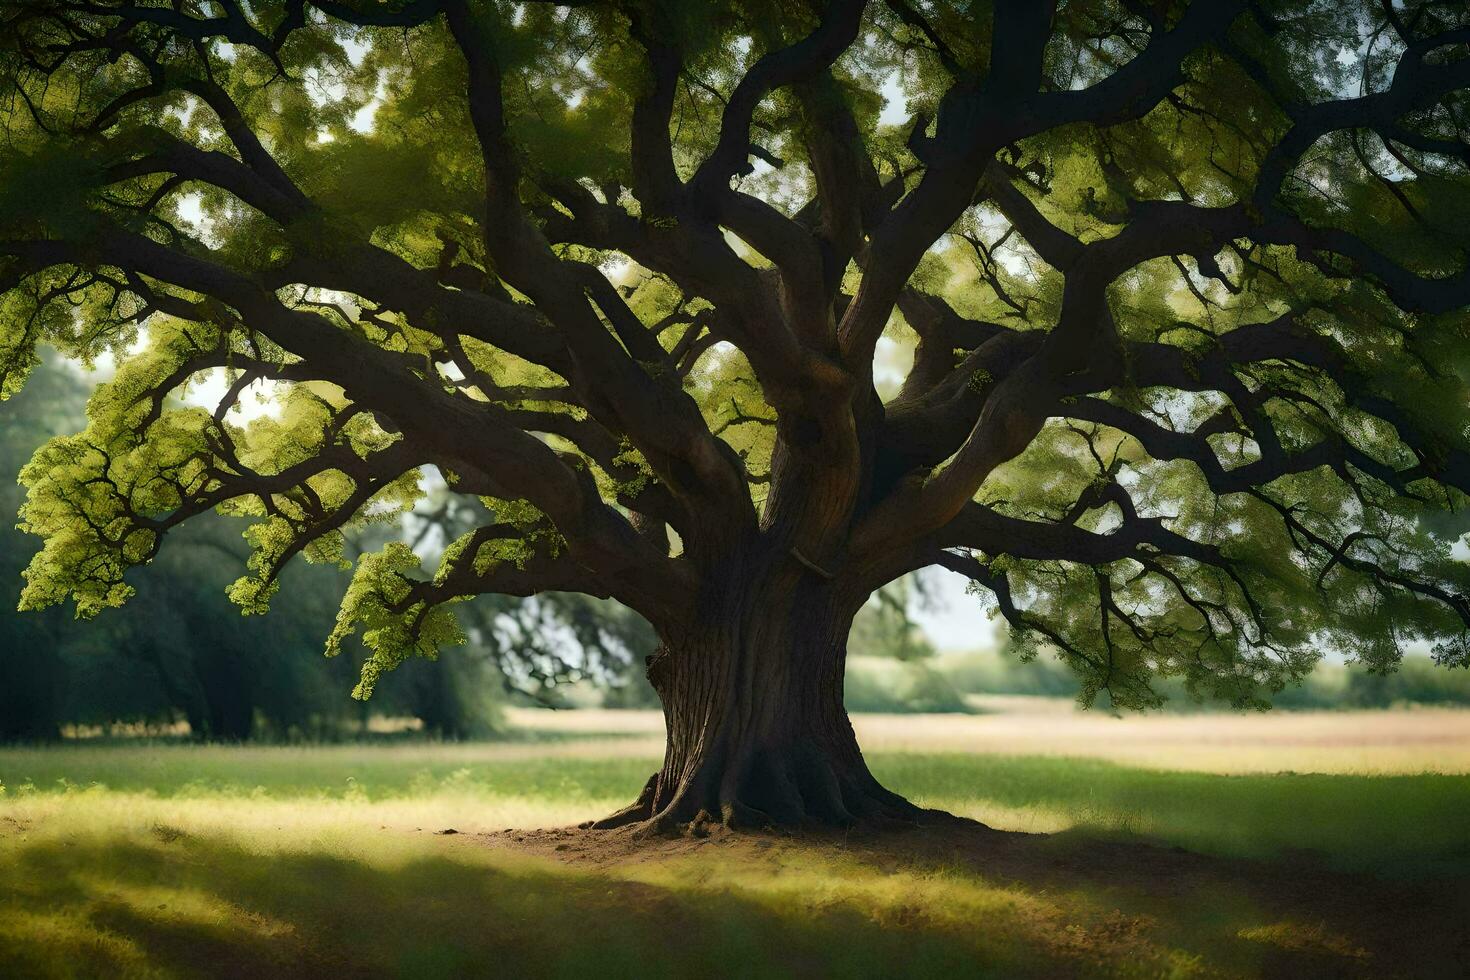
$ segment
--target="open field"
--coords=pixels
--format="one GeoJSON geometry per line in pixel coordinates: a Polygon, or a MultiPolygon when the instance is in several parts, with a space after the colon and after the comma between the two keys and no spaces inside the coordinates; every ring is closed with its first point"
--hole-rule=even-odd
{"type": "MultiPolygon", "coordinates": [[[[1451,774],[1470,773],[1470,710],[1425,708],[1397,711],[1348,711],[1132,715],[1123,718],[1077,710],[1071,699],[1018,696],[989,696],[971,698],[985,713],[969,715],[856,715],[853,720],[866,753],[946,753],[1083,757],[1152,768],[1222,773],[1285,772],[1392,774],[1431,772],[1451,774]]],[[[663,724],[658,711],[561,711],[511,710],[516,725],[549,734],[580,737],[611,733],[644,738],[648,753],[661,755],[663,724]]]]}
{"type": "Polygon", "coordinates": [[[1470,711],[1110,719],[1014,701],[984,716],[861,717],[856,721],[876,773],[895,790],[998,829],[941,825],[882,838],[720,837],[632,847],[623,836],[527,832],[598,816],[629,800],[660,755],[657,714],[520,712],[538,735],[502,743],[243,748],[101,743],[0,751],[0,976],[440,976],[933,975],[1461,975],[1470,949],[1470,848],[1463,831],[1470,795],[1470,711]]]}

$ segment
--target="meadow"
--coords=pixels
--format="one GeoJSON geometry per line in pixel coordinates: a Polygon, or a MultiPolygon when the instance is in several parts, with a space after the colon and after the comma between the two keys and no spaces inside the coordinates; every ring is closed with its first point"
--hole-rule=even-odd
{"type": "Polygon", "coordinates": [[[659,715],[647,712],[516,712],[516,738],[464,745],[406,741],[326,746],[231,747],[114,740],[0,751],[0,976],[867,976],[1458,976],[1470,952],[1470,851],[1462,820],[1470,805],[1470,712],[1451,710],[1129,718],[1074,714],[1055,702],[1004,698],[974,716],[860,716],[856,722],[875,773],[919,803],[980,821],[874,836],[723,835],[630,843],[626,836],[547,831],[609,812],[630,799],[660,757],[659,715]]]}

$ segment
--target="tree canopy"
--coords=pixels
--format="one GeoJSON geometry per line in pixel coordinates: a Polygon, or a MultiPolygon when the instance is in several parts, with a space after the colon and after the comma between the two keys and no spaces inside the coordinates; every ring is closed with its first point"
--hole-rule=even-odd
{"type": "Polygon", "coordinates": [[[344,565],[348,530],[401,515],[425,494],[427,467],[484,513],[425,575],[409,542],[395,541],[357,561],[328,648],[359,632],[371,649],[359,691],[405,659],[463,639],[452,604],[479,594],[589,593],[636,609],[673,647],[730,598],[734,579],[779,573],[849,610],[902,574],[936,564],[968,576],[1026,643],[1050,645],[1116,705],[1154,704],[1151,676],[1179,675],[1200,692],[1252,705],[1335,647],[1385,667],[1422,641],[1447,665],[1470,664],[1470,569],[1451,554],[1469,487],[1470,10],[1435,0],[974,0],[709,0],[401,0],[4,0],[0,36],[0,395],[18,391],[46,344],[84,362],[111,354],[120,368],[92,397],[84,431],[46,444],[25,471],[24,528],[45,541],[26,574],[27,609],[73,600],[84,617],[129,599],[129,570],[152,561],[179,524],[212,510],[251,518],[252,558],[229,594],[248,613],[264,612],[292,558],[344,565]],[[209,405],[169,398],[209,374],[228,379],[209,405]],[[234,410],[263,390],[278,407],[250,418],[234,410]]]}

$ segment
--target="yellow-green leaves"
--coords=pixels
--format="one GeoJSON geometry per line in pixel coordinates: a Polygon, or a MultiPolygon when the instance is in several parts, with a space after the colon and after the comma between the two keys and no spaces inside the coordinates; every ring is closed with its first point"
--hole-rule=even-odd
{"type": "Polygon", "coordinates": [[[360,681],[352,695],[363,700],[370,697],[379,678],[413,655],[434,657],[442,646],[464,643],[464,636],[447,602],[441,605],[424,598],[415,600],[413,583],[408,575],[420,571],[420,559],[407,544],[395,541],[380,552],[363,556],[345,595],[334,628],[327,642],[327,656],[340,654],[342,642],[359,631],[371,653],[362,668],[360,681]]]}
{"type": "Polygon", "coordinates": [[[210,486],[203,432],[209,418],[200,409],[167,412],[149,429],[149,438],[129,445],[123,439],[102,439],[92,426],[83,435],[54,439],[41,449],[20,476],[30,493],[21,515],[21,529],[42,537],[45,543],[25,574],[28,583],[22,597],[22,608],[42,608],[74,597],[79,617],[91,617],[105,607],[121,605],[133,592],[122,580],[126,569],[150,559],[158,545],[161,518],[210,486]]]}
{"type": "MultiPolygon", "coordinates": [[[[562,553],[566,545],[565,540],[541,511],[526,500],[511,500],[482,496],[481,501],[494,517],[495,523],[513,529],[513,533],[500,535],[481,546],[472,558],[477,573],[484,574],[495,561],[508,561],[520,568],[537,552],[552,556],[562,553]]],[[[441,574],[447,574],[452,564],[451,557],[447,552],[441,563],[441,574]]]]}
{"type": "MultiPolygon", "coordinates": [[[[22,528],[45,539],[28,572],[23,606],[34,609],[73,598],[82,617],[122,603],[133,593],[123,578],[131,567],[151,560],[170,527],[213,507],[231,515],[262,518],[244,532],[253,549],[247,575],[230,587],[230,597],[247,613],[265,612],[283,565],[299,552],[315,562],[344,564],[344,530],[395,517],[411,507],[421,494],[417,470],[400,465],[380,469],[374,457],[394,446],[398,439],[379,428],[372,416],[350,407],[339,389],[329,385],[294,384],[280,397],[278,414],[264,414],[243,427],[212,408],[175,404],[171,389],[188,380],[195,370],[251,357],[256,371],[271,368],[258,358],[279,355],[262,344],[231,335],[213,321],[186,324],[156,316],[150,324],[148,345],[130,354],[111,381],[98,387],[88,406],[88,427],[80,434],[48,442],[21,475],[30,495],[22,513],[22,528]]],[[[239,368],[226,371],[232,381],[239,368]]]]}

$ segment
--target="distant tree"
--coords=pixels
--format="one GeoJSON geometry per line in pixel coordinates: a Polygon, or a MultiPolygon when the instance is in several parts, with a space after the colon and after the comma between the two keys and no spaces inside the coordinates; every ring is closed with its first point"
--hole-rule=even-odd
{"type": "MultiPolygon", "coordinates": [[[[558,687],[586,681],[602,689],[607,703],[622,707],[654,707],[658,703],[642,674],[646,659],[657,647],[657,638],[645,620],[615,602],[578,593],[547,592],[528,599],[490,593],[455,606],[455,615],[470,644],[462,657],[452,650],[448,670],[438,671],[420,659],[396,666],[392,681],[397,682],[405,672],[413,675],[394,685],[397,697],[432,730],[454,738],[484,733],[484,719],[464,712],[485,698],[484,685],[495,684],[530,701],[559,707],[566,704],[558,687]]],[[[430,556],[431,562],[442,562],[442,552],[479,527],[495,522],[494,514],[479,500],[451,492],[434,492],[405,520],[413,548],[430,556]]]]}
{"type": "MultiPolygon", "coordinates": [[[[65,718],[66,674],[56,647],[55,632],[63,617],[53,614],[21,617],[4,613],[17,607],[23,581],[20,575],[35,548],[27,546],[27,539],[6,520],[0,524],[0,740],[44,740],[58,737],[65,718]]],[[[13,479],[20,466],[39,445],[58,432],[74,430],[81,422],[86,389],[78,379],[62,371],[39,370],[25,392],[0,405],[0,515],[14,515],[24,495],[13,479]]]]}
{"type": "Polygon", "coordinates": [[[1055,646],[1094,694],[1125,707],[1157,703],[1156,674],[1244,706],[1304,673],[1326,647],[1388,665],[1408,638],[1429,640],[1445,665],[1470,661],[1470,574],[1424,517],[1463,507],[1470,480],[1466,246],[1470,244],[1470,13],[1462,3],[1288,0],[938,0],[497,2],[5,0],[0,178],[1,388],[15,390],[43,341],[81,358],[112,350],[123,366],[92,399],[86,431],[48,444],[26,471],[25,527],[46,539],[23,596],[30,609],[72,598],[85,616],[129,598],[126,569],[152,560],[175,527],[213,508],[255,519],[249,568],[230,593],[249,612],[263,612],[293,556],[342,563],[346,529],[412,508],[430,463],[494,517],[452,543],[429,575],[403,541],[359,559],[329,646],[359,631],[371,648],[359,694],[404,660],[463,639],[451,604],[482,593],[580,592],[619,601],[648,619],[662,642],[648,669],[669,723],[666,759],[635,804],[604,823],[879,821],[916,813],[869,774],[841,704],[846,640],[854,617],[876,588],[935,563],[969,576],[1027,643],[1055,646]],[[222,370],[232,381],[217,409],[167,406],[165,395],[201,372],[222,370]],[[229,409],[257,381],[281,385],[282,414],[244,424],[229,409]],[[900,386],[885,385],[873,369],[884,335],[914,355],[900,386]],[[907,98],[908,122],[884,125],[887,79],[907,98]]]}
{"type": "MultiPolygon", "coordinates": [[[[167,722],[180,713],[198,737],[238,740],[250,737],[258,715],[282,734],[293,730],[318,735],[336,732],[352,715],[341,689],[348,676],[314,656],[321,632],[330,628],[335,604],[333,583],[307,580],[292,570],[292,588],[271,620],[244,624],[222,593],[250,551],[239,537],[244,522],[210,516],[193,523],[158,561],[125,613],[85,629],[58,610],[28,617],[15,614],[26,560],[35,550],[35,540],[10,527],[0,528],[0,733],[0,739],[56,738],[64,724],[107,725],[116,722],[167,722]]],[[[22,497],[13,477],[41,443],[82,423],[88,387],[76,371],[55,365],[38,368],[24,392],[0,406],[0,508],[14,514],[22,497]]]]}
{"type": "Polygon", "coordinates": [[[849,649],[854,654],[887,657],[900,660],[923,660],[935,655],[934,647],[914,618],[911,602],[922,604],[929,601],[920,580],[911,575],[875,591],[871,599],[855,616],[848,642],[849,649]]]}
{"type": "MultiPolygon", "coordinates": [[[[249,553],[242,519],[205,515],[185,527],[137,582],[138,592],[122,613],[93,626],[78,625],[58,609],[39,615],[16,615],[24,568],[37,540],[9,527],[0,532],[0,721],[0,739],[54,739],[65,725],[166,724],[181,715],[196,738],[237,741],[255,738],[263,721],[268,737],[337,738],[360,726],[368,716],[344,697],[362,652],[329,664],[320,658],[320,637],[329,631],[345,579],[295,568],[284,571],[284,591],[269,617],[244,621],[224,593],[249,553]]],[[[455,610],[473,640],[467,648],[445,651],[439,662],[405,665],[373,702],[376,712],[419,719],[430,734],[454,739],[489,736],[499,730],[503,687],[541,698],[557,683],[585,677],[615,688],[627,687],[629,671],[656,645],[645,623],[626,610],[583,595],[549,595],[534,602],[490,595],[455,610]]],[[[13,478],[40,444],[83,423],[88,386],[79,373],[63,365],[39,366],[22,394],[0,405],[0,511],[15,514],[23,497],[13,478]]],[[[405,519],[419,541],[432,532],[449,541],[488,517],[483,508],[450,498],[405,519]]],[[[398,523],[359,534],[349,547],[356,550],[405,531],[398,523]]]]}

